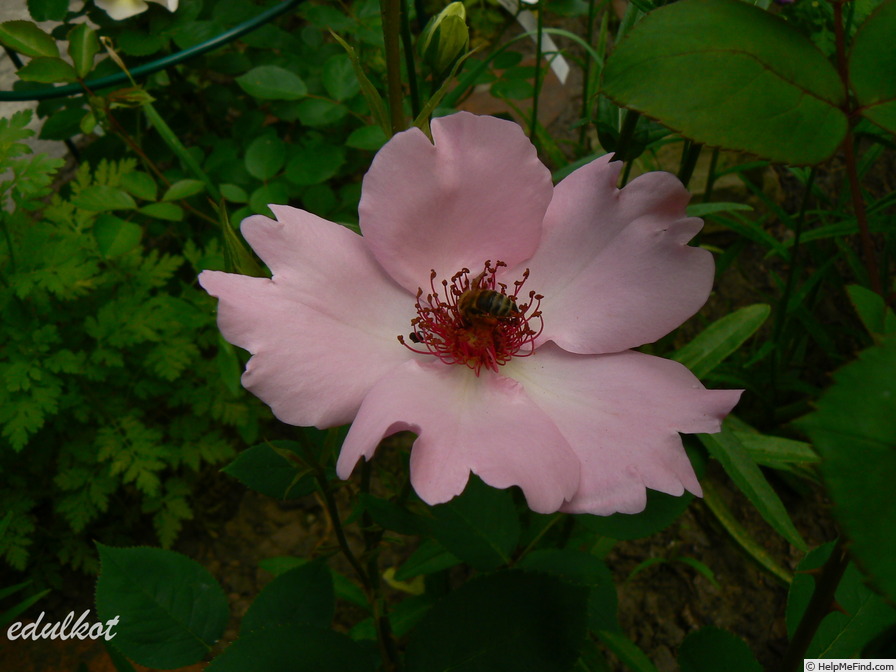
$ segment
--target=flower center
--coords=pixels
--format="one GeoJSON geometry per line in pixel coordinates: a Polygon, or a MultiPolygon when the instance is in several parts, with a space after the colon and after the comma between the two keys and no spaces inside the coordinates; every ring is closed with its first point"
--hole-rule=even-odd
{"type": "Polygon", "coordinates": [[[513,282],[513,292],[508,293],[508,285],[495,281],[498,268],[506,267],[507,263],[486,261],[483,272],[471,279],[469,269],[463,268],[448,280],[441,280],[441,293],[436,288],[436,270],[432,271],[430,279],[431,292],[425,295],[422,288],[418,289],[416,300],[417,317],[411,319],[412,331],[407,338],[413,345],[406,342],[402,335],[397,338],[406,347],[417,353],[434,355],[447,364],[462,364],[472,369],[478,377],[482,367],[495,371],[515,356],[530,356],[535,350],[534,342],[543,330],[543,323],[540,302],[543,296],[530,290],[527,303],[519,303],[521,291],[529,275],[527,268],[521,279],[513,282]],[[537,329],[531,324],[537,320],[537,329]]]}

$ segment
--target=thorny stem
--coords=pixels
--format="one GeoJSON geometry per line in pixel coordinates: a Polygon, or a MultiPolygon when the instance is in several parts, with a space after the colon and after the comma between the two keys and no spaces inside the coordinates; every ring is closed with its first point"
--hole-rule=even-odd
{"type": "MultiPolygon", "coordinates": [[[[374,523],[368,511],[365,510],[361,517],[362,525],[362,533],[367,561],[367,575],[369,579],[370,591],[368,598],[372,608],[374,624],[381,655],[386,672],[397,672],[400,668],[400,660],[393,635],[384,597],[382,593],[380,575],[378,563],[378,551],[383,532],[382,528],[374,531],[374,523]]],[[[365,459],[361,465],[361,493],[370,494],[371,471],[369,462],[365,459]]]]}
{"type": "Polygon", "coordinates": [[[849,77],[846,50],[846,42],[843,21],[843,4],[849,0],[833,0],[834,28],[838,71],[843,84],[846,101],[846,112],[849,122],[843,145],[847,172],[854,211],[859,229],[865,264],[873,291],[886,298],[874,251],[874,246],[868,225],[864,201],[858,175],[854,146],[854,137],[852,129],[856,119],[855,112],[849,93],[849,77]]]}
{"type": "Polygon", "coordinates": [[[532,105],[530,131],[530,139],[537,148],[538,109],[539,107],[539,101],[543,78],[541,65],[542,57],[543,22],[544,8],[542,2],[537,9],[536,45],[535,64],[535,70],[532,105]]]}
{"type": "Polygon", "coordinates": [[[719,148],[714,148],[711,155],[707,176],[706,184],[704,189],[703,202],[705,203],[710,201],[714,187],[715,182],[717,177],[716,172],[719,154],[719,148]]]}
{"type": "Polygon", "coordinates": [[[835,593],[841,579],[849,563],[849,558],[845,548],[845,541],[841,538],[837,543],[816,580],[815,589],[785,654],[781,667],[779,672],[793,672],[802,668],[802,662],[808,647],[823,618],[831,611],[835,603],[835,593]]]}
{"type": "Polygon", "coordinates": [[[400,62],[400,28],[401,0],[382,0],[382,22],[387,70],[388,95],[391,121],[392,135],[404,130],[403,97],[400,62]]]}
{"type": "Polygon", "coordinates": [[[859,180],[854,149],[854,136],[851,128],[848,128],[844,142],[844,150],[854,212],[858,223],[865,262],[870,279],[871,288],[879,295],[885,296],[868,224],[864,201],[859,180]]]}
{"type": "MultiPolygon", "coordinates": [[[[591,74],[591,58],[585,58],[583,66],[582,98],[581,119],[588,118],[590,93],[589,89],[591,74]]],[[[591,43],[594,30],[594,26],[596,18],[596,0],[589,0],[585,39],[589,43],[591,43]]],[[[586,134],[586,125],[583,123],[580,129],[578,142],[580,147],[584,145],[586,134]]]]}
{"type": "MultiPolygon", "coordinates": [[[[0,226],[2,226],[3,235],[6,241],[9,252],[10,264],[11,270],[13,274],[17,273],[17,265],[15,248],[13,242],[7,223],[7,218],[0,215],[0,226]]],[[[1,273],[0,275],[0,279],[6,287],[9,287],[9,283],[1,273]]],[[[12,295],[20,299],[17,293],[13,293],[12,295]]]]}
{"type": "Polygon", "coordinates": [[[788,307],[794,286],[798,265],[802,230],[817,170],[814,166],[810,171],[806,182],[802,200],[795,224],[794,239],[790,255],[788,273],[782,298],[778,304],[775,317],[772,340],[773,346],[771,353],[771,382],[772,408],[778,408],[777,397],[777,379],[779,363],[781,359],[780,341],[788,316],[788,307]]]}
{"type": "Polygon", "coordinates": [[[409,82],[412,116],[415,119],[419,116],[421,108],[421,104],[418,86],[413,50],[413,40],[410,28],[410,21],[407,0],[401,0],[401,36],[406,69],[409,82]]]}
{"type": "MultiPolygon", "coordinates": [[[[112,130],[140,159],[143,163],[164,185],[169,186],[171,183],[161,170],[149,157],[137,142],[112,113],[107,105],[102,111],[110,125],[112,130]]],[[[191,211],[196,216],[212,224],[216,225],[219,223],[215,219],[198,210],[188,203],[183,202],[184,209],[191,211]]]]}
{"type": "Polygon", "coordinates": [[[619,136],[614,154],[610,161],[627,161],[627,156],[629,145],[631,141],[640,116],[639,113],[633,110],[625,110],[619,136]]]}
{"type": "Polygon", "coordinates": [[[328,484],[323,468],[315,465],[314,476],[323,500],[341,551],[355,572],[366,594],[370,596],[370,581],[365,570],[351,549],[346,538],[340,515],[331,490],[328,484]]]}
{"type": "MultiPolygon", "coordinates": [[[[349,546],[338,509],[324,471],[320,465],[311,465],[314,470],[314,476],[323,499],[340,549],[356,574],[372,610],[374,623],[385,672],[396,672],[400,670],[399,658],[395,645],[381,589],[376,548],[382,533],[370,532],[372,522],[367,513],[363,514],[363,535],[368,566],[364,567],[349,546]]],[[[362,463],[362,491],[369,491],[369,469],[366,460],[362,463]]]]}
{"type": "Polygon", "coordinates": [[[526,557],[535,547],[541,540],[546,533],[556,524],[568,516],[557,513],[542,528],[523,550],[518,553],[513,559],[513,563],[526,557]]]}
{"type": "MultiPolygon", "coordinates": [[[[382,594],[377,558],[377,551],[383,530],[373,531],[373,522],[368,512],[362,513],[362,534],[365,546],[366,569],[351,549],[344,531],[342,520],[324,469],[320,463],[309,458],[304,460],[305,464],[312,469],[314,477],[323,500],[340,549],[355,572],[373,612],[373,619],[385,672],[398,672],[401,668],[382,594]]],[[[361,492],[370,493],[370,472],[369,463],[365,459],[361,466],[361,492]]],[[[304,434],[300,434],[307,455],[311,455],[304,434]]]]}
{"type": "Polygon", "coordinates": [[[692,176],[701,152],[703,145],[699,143],[689,140],[685,140],[678,175],[679,180],[687,187],[692,176]]]}
{"type": "Polygon", "coordinates": [[[618,186],[620,189],[626,185],[628,181],[633,164],[632,160],[625,163],[621,178],[620,184],[618,186]]]}
{"type": "MultiPolygon", "coordinates": [[[[154,163],[112,113],[107,104],[102,111],[110,124],[114,133],[125,142],[138,157],[143,161],[144,165],[156,175],[165,186],[170,186],[170,182],[158,166],[154,163]]],[[[205,220],[215,225],[219,224],[215,219],[198,210],[189,203],[182,202],[184,208],[190,211],[198,217],[205,220]]]]}
{"type": "MultiPolygon", "coordinates": [[[[148,101],[142,107],[146,119],[156,130],[164,142],[181,161],[184,167],[192,171],[205,185],[210,196],[220,203],[221,195],[217,187],[204,172],[180,140],[148,101]]],[[[141,159],[147,167],[155,173],[163,183],[170,186],[170,181],[145,153],[142,148],[130,135],[112,114],[109,102],[105,101],[103,113],[115,132],[141,159]]],[[[105,38],[101,38],[109,55],[127,76],[134,88],[139,88],[123,61],[105,38]]],[[[188,203],[183,202],[184,207],[199,217],[217,226],[217,220],[196,209],[188,203]]],[[[81,84],[88,96],[88,102],[98,97],[82,79],[81,84]]],[[[93,103],[89,103],[93,110],[93,103]]]]}

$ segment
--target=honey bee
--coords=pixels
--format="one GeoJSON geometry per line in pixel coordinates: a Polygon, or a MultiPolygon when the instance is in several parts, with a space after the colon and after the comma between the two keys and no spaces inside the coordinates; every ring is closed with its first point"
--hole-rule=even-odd
{"type": "Polygon", "coordinates": [[[513,297],[495,290],[489,289],[471,288],[465,292],[458,298],[457,305],[459,312],[467,319],[472,321],[491,318],[505,318],[518,316],[520,312],[513,297]]]}

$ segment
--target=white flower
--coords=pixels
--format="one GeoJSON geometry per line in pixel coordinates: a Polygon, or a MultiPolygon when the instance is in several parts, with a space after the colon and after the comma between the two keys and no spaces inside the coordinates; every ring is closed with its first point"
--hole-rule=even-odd
{"type": "Polygon", "coordinates": [[[147,1],[164,5],[170,12],[177,11],[179,0],[94,0],[97,6],[107,12],[112,19],[117,20],[122,20],[143,12],[148,9],[147,1]]]}

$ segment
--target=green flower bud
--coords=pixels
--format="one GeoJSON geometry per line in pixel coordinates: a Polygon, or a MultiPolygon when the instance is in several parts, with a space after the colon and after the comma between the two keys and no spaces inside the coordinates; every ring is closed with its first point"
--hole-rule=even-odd
{"type": "Polygon", "coordinates": [[[466,14],[464,5],[460,0],[450,4],[436,16],[430,19],[423,31],[418,42],[418,49],[423,59],[437,76],[441,76],[447,73],[454,64],[467,50],[469,39],[469,33],[466,23],[466,14]]]}

